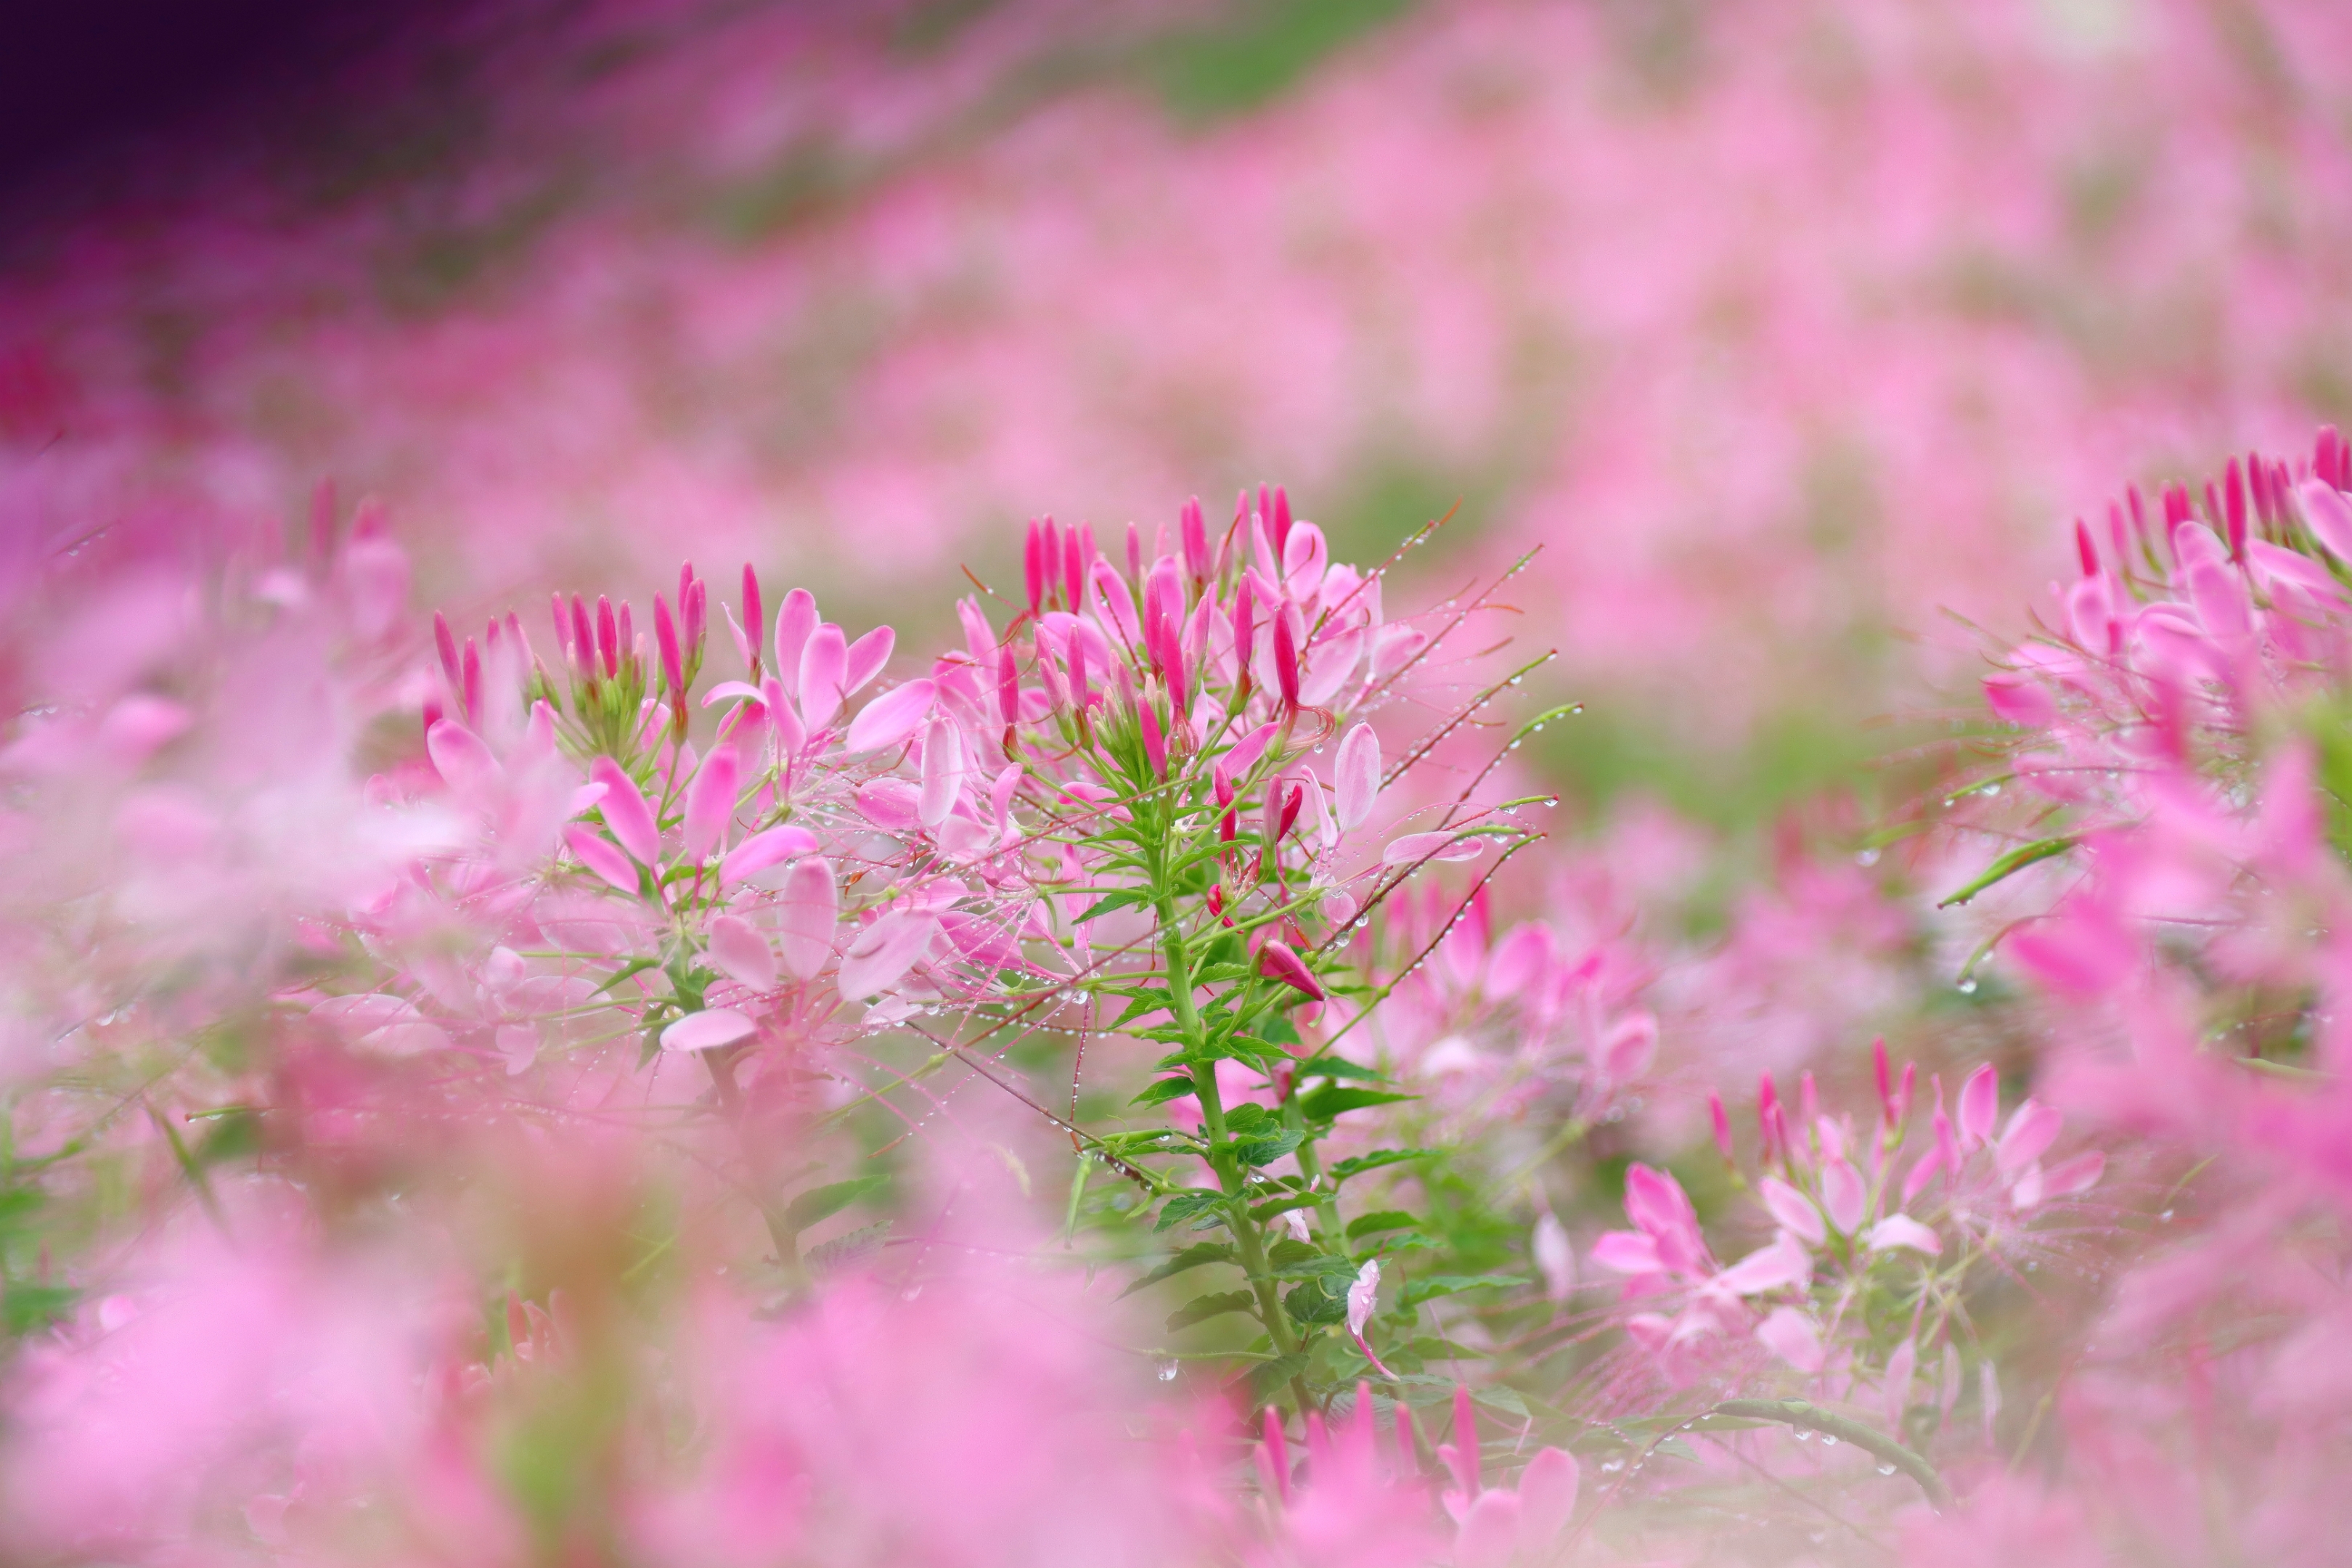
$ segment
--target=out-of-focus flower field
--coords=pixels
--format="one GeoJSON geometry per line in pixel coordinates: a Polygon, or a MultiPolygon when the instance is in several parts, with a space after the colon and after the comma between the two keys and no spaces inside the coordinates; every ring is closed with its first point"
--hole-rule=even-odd
{"type": "Polygon", "coordinates": [[[0,266],[0,1563],[2284,1563],[2339,1561],[2352,1458],[2346,986],[2352,973],[2352,451],[2329,426],[2352,405],[2352,11],[2317,0],[1346,0],[526,5],[455,6],[310,91],[105,163],[18,204],[0,266]]]}

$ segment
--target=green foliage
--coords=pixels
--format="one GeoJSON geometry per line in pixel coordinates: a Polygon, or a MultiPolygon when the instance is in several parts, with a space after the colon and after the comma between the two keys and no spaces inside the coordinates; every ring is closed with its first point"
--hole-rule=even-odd
{"type": "Polygon", "coordinates": [[[792,1200],[785,1211],[786,1223],[794,1230],[805,1229],[887,1185],[887,1176],[870,1175],[823,1185],[803,1193],[792,1200]]]}

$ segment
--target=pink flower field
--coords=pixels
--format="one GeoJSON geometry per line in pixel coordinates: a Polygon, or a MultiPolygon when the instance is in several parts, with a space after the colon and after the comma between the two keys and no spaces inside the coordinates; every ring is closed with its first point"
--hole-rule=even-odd
{"type": "Polygon", "coordinates": [[[406,9],[317,68],[54,160],[0,200],[0,1564],[1056,1568],[2341,1563],[2352,1516],[2352,14],[2325,0],[1120,0],[456,2],[406,9]]]}

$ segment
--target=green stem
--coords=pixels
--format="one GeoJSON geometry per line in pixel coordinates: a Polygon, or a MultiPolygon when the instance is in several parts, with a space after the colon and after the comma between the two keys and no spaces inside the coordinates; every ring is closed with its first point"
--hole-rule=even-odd
{"type": "MultiPolygon", "coordinates": [[[[1202,1107],[1212,1168],[1229,1200],[1229,1220],[1241,1262],[1257,1302],[1258,1314],[1279,1354],[1294,1354],[1298,1347],[1271,1277],[1260,1228],[1249,1214],[1245,1197],[1245,1173],[1235,1157],[1215,1076],[1215,1059],[1207,1053],[1206,1033],[1193,1002],[1188,948],[1164,875],[1164,852],[1153,855],[1152,876],[1155,910],[1162,936],[1172,1013],[1184,1037],[1196,1095],[1202,1107]]],[[[1293,1375],[1291,1390],[1302,1414],[1310,1406],[1303,1378],[1293,1375]]]]}

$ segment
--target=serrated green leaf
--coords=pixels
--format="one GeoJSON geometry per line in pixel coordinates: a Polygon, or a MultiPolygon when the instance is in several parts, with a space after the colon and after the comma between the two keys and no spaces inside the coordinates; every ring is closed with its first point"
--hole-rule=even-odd
{"type": "Polygon", "coordinates": [[[1159,1079],[1133,1097],[1129,1103],[1132,1106],[1144,1107],[1160,1105],[1195,1092],[1196,1085],[1188,1076],[1159,1079]]]}
{"type": "Polygon", "coordinates": [[[1121,1299],[1165,1279],[1208,1263],[1233,1261],[1233,1249],[1225,1244],[1200,1243],[1184,1248],[1165,1262],[1131,1283],[1120,1294],[1121,1299]]]}
{"type": "Polygon", "coordinates": [[[1283,1303],[1286,1310],[1293,1320],[1303,1326],[1318,1326],[1345,1321],[1347,1310],[1344,1296],[1333,1297],[1321,1279],[1297,1285],[1283,1296],[1283,1303]]]}
{"type": "Polygon", "coordinates": [[[1323,1056],[1299,1063],[1298,1075],[1302,1080],[1321,1078],[1336,1079],[1351,1079],[1380,1082],[1390,1081],[1376,1069],[1337,1056],[1323,1056]]]}
{"type": "Polygon", "coordinates": [[[1074,923],[1083,924],[1103,915],[1124,908],[1147,905],[1151,901],[1149,892],[1139,889],[1122,889],[1105,896],[1075,919],[1074,923]]]}
{"type": "Polygon", "coordinates": [[[1289,1019],[1277,1015],[1267,1019],[1259,1030],[1260,1036],[1271,1043],[1294,1047],[1303,1044],[1295,1026],[1289,1019]]]}
{"type": "Polygon", "coordinates": [[[1313,1253],[1275,1269],[1276,1278],[1290,1279],[1352,1279],[1360,1271],[1360,1266],[1346,1258],[1321,1253],[1313,1253]]]}
{"type": "Polygon", "coordinates": [[[1305,1353],[1295,1352],[1255,1364],[1248,1374],[1247,1383],[1254,1404],[1265,1404],[1273,1399],[1286,1384],[1307,1371],[1310,1358],[1305,1353]]]}
{"type": "Polygon", "coordinates": [[[1342,1159],[1330,1167],[1328,1173],[1333,1181],[1343,1181],[1356,1174],[1395,1164],[1435,1157],[1438,1152],[1425,1149],[1377,1150],[1365,1155],[1342,1159]]]}
{"type": "Polygon", "coordinates": [[[1306,1139],[1305,1131],[1298,1129],[1282,1129],[1268,1135],[1236,1142],[1235,1154],[1248,1167],[1264,1167],[1296,1151],[1306,1139]]]}
{"type": "Polygon", "coordinates": [[[1181,1222],[1213,1210],[1223,1202],[1223,1194],[1212,1189],[1191,1189],[1177,1194],[1168,1199],[1153,1226],[1154,1232],[1163,1231],[1181,1222]]]}
{"type": "Polygon", "coordinates": [[[804,1192],[793,1198],[787,1206],[785,1218],[788,1226],[794,1230],[806,1229],[886,1184],[887,1178],[880,1175],[870,1175],[823,1185],[804,1192]]]}
{"type": "Polygon", "coordinates": [[[1253,1219],[1262,1224],[1291,1210],[1314,1206],[1319,1201],[1315,1194],[1301,1193],[1287,1195],[1258,1204],[1251,1208],[1250,1213],[1253,1219]]]}
{"type": "Polygon", "coordinates": [[[1328,1121],[1345,1112],[1408,1100],[1415,1097],[1407,1094],[1337,1085],[1328,1085],[1298,1096],[1297,1102],[1303,1114],[1310,1121],[1328,1121]]]}
{"type": "Polygon", "coordinates": [[[1417,1229],[1420,1223],[1412,1215],[1401,1211],[1381,1211],[1363,1215],[1346,1226],[1346,1235],[1351,1239],[1385,1231],[1417,1229]]]}
{"type": "Polygon", "coordinates": [[[1236,1136],[1250,1135],[1275,1121],[1274,1114],[1265,1106],[1253,1102],[1244,1102],[1228,1108],[1224,1116],[1228,1131],[1236,1136]]]}
{"type": "Polygon", "coordinates": [[[1170,1315],[1166,1321],[1167,1331],[1173,1332],[1226,1313],[1254,1311],[1255,1305],[1255,1297],[1246,1289],[1200,1296],[1170,1315]]]}

